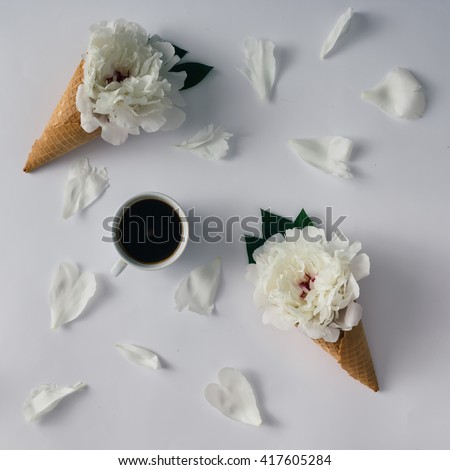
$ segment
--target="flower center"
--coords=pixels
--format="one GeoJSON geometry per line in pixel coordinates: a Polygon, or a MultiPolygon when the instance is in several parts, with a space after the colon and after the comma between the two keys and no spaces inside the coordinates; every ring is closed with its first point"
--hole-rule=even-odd
{"type": "Polygon", "coordinates": [[[300,289],[300,298],[304,299],[309,292],[313,287],[313,285],[315,278],[316,277],[305,274],[303,282],[302,280],[298,285],[300,289]]]}
{"type": "Polygon", "coordinates": [[[115,70],[112,76],[105,79],[106,83],[109,84],[112,82],[121,82],[130,76],[129,72],[128,72],[124,75],[123,76],[122,72],[118,71],[115,70]]]}

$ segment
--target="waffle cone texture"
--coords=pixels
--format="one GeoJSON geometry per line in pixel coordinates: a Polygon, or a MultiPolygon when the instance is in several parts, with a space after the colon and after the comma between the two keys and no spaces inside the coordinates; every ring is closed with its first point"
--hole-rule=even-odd
{"type": "Polygon", "coordinates": [[[24,172],[30,172],[47,163],[96,138],[101,132],[100,128],[91,133],[87,133],[81,128],[80,121],[80,114],[76,106],[76,96],[79,85],[83,83],[84,73],[83,69],[84,61],[81,61],[71,79],[61,99],[55,109],[40,138],[34,142],[26,163],[24,168],[24,172]]]}
{"type": "Polygon", "coordinates": [[[374,368],[372,359],[366,338],[362,322],[348,331],[342,332],[337,342],[333,343],[327,342],[322,339],[314,341],[319,345],[327,352],[332,355],[344,370],[352,377],[376,392],[379,390],[378,382],[374,368]]]}

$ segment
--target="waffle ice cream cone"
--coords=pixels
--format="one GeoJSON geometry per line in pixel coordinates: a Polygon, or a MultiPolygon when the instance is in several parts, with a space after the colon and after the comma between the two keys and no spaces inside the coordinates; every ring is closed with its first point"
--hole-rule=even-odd
{"type": "Polygon", "coordinates": [[[81,128],[80,121],[80,114],[76,106],[76,96],[78,87],[83,81],[83,69],[84,61],[81,61],[71,79],[61,99],[55,109],[40,138],[34,142],[26,163],[24,168],[24,172],[30,172],[43,165],[88,142],[97,137],[102,132],[100,128],[91,133],[87,133],[81,128]]]}
{"type": "Polygon", "coordinates": [[[361,321],[357,326],[348,331],[343,331],[337,342],[333,343],[327,342],[322,339],[314,341],[319,345],[327,352],[332,355],[345,371],[352,377],[376,392],[379,390],[378,383],[367,341],[362,323],[361,321]]]}

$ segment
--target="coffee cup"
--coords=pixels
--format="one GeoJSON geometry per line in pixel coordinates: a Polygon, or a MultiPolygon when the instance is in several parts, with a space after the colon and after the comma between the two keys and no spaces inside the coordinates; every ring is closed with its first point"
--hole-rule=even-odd
{"type": "Polygon", "coordinates": [[[135,196],[126,201],[118,210],[114,218],[113,226],[113,243],[119,255],[118,259],[111,269],[111,275],[117,276],[129,265],[145,270],[151,271],[162,269],[171,265],[181,256],[186,247],[189,236],[189,225],[185,214],[179,204],[167,195],[156,192],[147,192],[135,196]]]}

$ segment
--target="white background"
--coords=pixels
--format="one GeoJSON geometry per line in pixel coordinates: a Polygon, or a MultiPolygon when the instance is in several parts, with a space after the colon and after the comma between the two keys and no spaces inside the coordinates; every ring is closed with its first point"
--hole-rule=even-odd
{"type": "Polygon", "coordinates": [[[448,58],[450,3],[442,1],[353,1],[357,14],[347,35],[330,59],[319,60],[320,46],[339,15],[350,5],[341,1],[101,1],[79,2],[2,0],[0,96],[2,157],[0,193],[2,206],[0,282],[0,448],[105,449],[450,448],[450,411],[448,392],[450,386],[448,202],[450,165],[450,98],[448,58]],[[348,216],[342,227],[351,240],[360,240],[372,261],[372,274],[361,282],[365,328],[381,388],[377,395],[349,377],[327,354],[299,332],[282,332],[261,323],[261,313],[253,306],[251,285],[245,281],[246,257],[239,227],[235,226],[233,243],[190,245],[178,263],[161,272],[145,272],[129,268],[116,280],[107,273],[116,258],[113,246],[102,241],[102,221],[130,196],[149,189],[164,192],[176,199],[186,210],[194,206],[200,216],[258,215],[259,207],[270,207],[276,212],[294,217],[303,206],[311,215],[324,216],[326,206],[332,206],[335,216],[348,216]],[[28,176],[21,171],[32,143],[39,136],[88,42],[88,27],[97,21],[121,17],[129,19],[191,51],[188,58],[216,66],[205,82],[186,93],[188,120],[178,131],[133,137],[122,147],[113,147],[99,139],[28,176]],[[68,259],[97,274],[99,289],[83,317],[58,331],[51,331],[47,289],[57,264],[68,259]],[[409,68],[424,85],[428,104],[424,118],[411,122],[391,118],[360,99],[360,92],[376,85],[394,65],[409,68]],[[259,429],[226,419],[205,401],[202,391],[224,365],[240,368],[254,385],[264,422],[259,429]],[[300,161],[286,145],[289,138],[341,134],[354,140],[353,180],[343,180],[324,174],[300,161]],[[219,255],[223,257],[223,276],[214,314],[209,317],[174,310],[173,290],[190,269],[219,255]],[[70,165],[83,155],[109,171],[111,187],[94,205],[66,222],[62,218],[62,190],[70,165]],[[237,69],[242,63],[242,43],[245,36],[266,37],[275,42],[278,74],[272,101],[263,104],[237,69]],[[90,387],[68,399],[39,423],[25,424],[20,406],[31,389],[43,383],[73,384],[80,379],[90,387]],[[212,163],[172,147],[212,121],[235,134],[226,160],[212,163]],[[131,342],[149,347],[161,356],[165,368],[155,373],[125,361],[112,346],[117,342],[131,342]]]}

